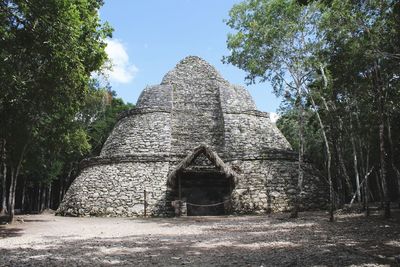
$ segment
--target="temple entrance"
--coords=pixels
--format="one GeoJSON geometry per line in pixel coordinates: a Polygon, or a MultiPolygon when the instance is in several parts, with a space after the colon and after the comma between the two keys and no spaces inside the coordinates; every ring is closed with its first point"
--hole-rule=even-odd
{"type": "Polygon", "coordinates": [[[237,181],[237,173],[233,171],[230,167],[225,164],[218,154],[206,146],[202,145],[194,149],[194,151],[186,156],[168,175],[167,184],[170,190],[171,206],[174,210],[175,216],[199,216],[222,215],[231,214],[231,195],[237,181]]]}
{"type": "Polygon", "coordinates": [[[183,171],[178,174],[178,198],[186,202],[187,208],[187,216],[201,216],[224,215],[230,213],[230,196],[233,189],[232,179],[227,178],[224,173],[215,170],[201,171],[183,171]]]}

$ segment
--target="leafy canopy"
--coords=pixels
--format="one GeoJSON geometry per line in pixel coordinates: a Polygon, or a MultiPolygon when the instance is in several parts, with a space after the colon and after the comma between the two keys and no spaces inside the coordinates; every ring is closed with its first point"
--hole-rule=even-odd
{"type": "Polygon", "coordinates": [[[248,0],[234,6],[229,13],[230,17],[226,24],[236,32],[228,35],[227,45],[231,55],[224,57],[224,62],[234,64],[248,73],[246,78],[250,83],[254,83],[258,77],[262,81],[272,81],[276,95],[282,95],[284,89],[297,91],[310,77],[313,64],[318,60],[316,56],[322,45],[317,34],[316,22],[321,15],[316,4],[302,5],[294,0],[248,0]]]}

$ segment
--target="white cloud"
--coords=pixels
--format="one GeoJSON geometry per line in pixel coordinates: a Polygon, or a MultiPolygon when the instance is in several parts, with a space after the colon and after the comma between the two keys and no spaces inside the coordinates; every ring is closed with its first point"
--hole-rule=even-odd
{"type": "Polygon", "coordinates": [[[272,123],[276,123],[276,122],[279,118],[280,117],[277,113],[273,112],[270,112],[270,119],[272,123]]]}
{"type": "Polygon", "coordinates": [[[122,83],[128,83],[132,81],[138,71],[137,67],[129,61],[129,57],[125,48],[121,41],[114,39],[106,39],[107,46],[105,49],[110,61],[111,65],[111,69],[105,71],[110,80],[115,82],[122,83]]]}

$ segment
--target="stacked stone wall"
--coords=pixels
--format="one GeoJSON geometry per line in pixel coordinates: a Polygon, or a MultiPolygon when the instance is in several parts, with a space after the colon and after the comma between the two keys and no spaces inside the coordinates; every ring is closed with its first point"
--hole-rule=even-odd
{"type": "Polygon", "coordinates": [[[251,114],[239,113],[232,114],[224,113],[225,129],[224,127],[225,150],[225,154],[230,157],[257,157],[266,153],[272,149],[291,150],[290,144],[287,141],[275,126],[273,126],[267,114],[266,115],[260,112],[251,114]]]}
{"type": "Polygon", "coordinates": [[[218,152],[222,152],[224,140],[224,125],[220,101],[219,84],[227,85],[227,82],[215,74],[215,69],[207,64],[200,67],[198,72],[192,69],[199,67],[195,65],[188,68],[183,65],[175,69],[167,74],[162,83],[166,85],[172,86],[172,98],[173,103],[171,117],[171,151],[178,154],[187,154],[196,147],[202,144],[206,144],[214,150],[218,152]]]}
{"type": "MultiPolygon", "coordinates": [[[[241,174],[239,181],[236,186],[232,196],[235,212],[242,213],[280,211],[289,211],[293,206],[293,202],[296,196],[297,188],[298,166],[296,161],[280,160],[261,160],[239,161],[233,161],[229,165],[239,167],[241,174]]],[[[325,206],[327,202],[327,184],[313,173],[312,167],[307,164],[305,166],[305,174],[303,184],[303,191],[300,208],[306,210],[321,208],[325,206]]]]}
{"type": "Polygon", "coordinates": [[[220,104],[223,112],[226,113],[234,112],[236,113],[241,112],[252,111],[256,110],[256,106],[249,93],[244,87],[239,86],[235,85],[230,85],[228,88],[221,84],[219,88],[220,94],[220,99],[221,103],[220,104]]]}
{"type": "Polygon", "coordinates": [[[166,211],[165,195],[167,190],[165,178],[168,172],[168,162],[128,162],[124,163],[98,165],[90,166],[83,170],[79,177],[72,184],[58,210],[60,215],[81,216],[140,216],[144,215],[144,190],[146,190],[147,208],[147,215],[154,216],[163,215],[166,211]]]}
{"type": "Polygon", "coordinates": [[[101,157],[142,153],[162,153],[169,152],[171,147],[170,137],[171,139],[170,113],[166,112],[145,112],[141,113],[138,113],[133,116],[128,116],[121,119],[117,124],[109,137],[105,143],[101,152],[101,157]]]}
{"type": "Polygon", "coordinates": [[[145,88],[142,92],[138,99],[136,107],[139,108],[166,109],[170,110],[172,107],[172,86],[168,85],[157,85],[153,86],[150,86],[145,88]]]}

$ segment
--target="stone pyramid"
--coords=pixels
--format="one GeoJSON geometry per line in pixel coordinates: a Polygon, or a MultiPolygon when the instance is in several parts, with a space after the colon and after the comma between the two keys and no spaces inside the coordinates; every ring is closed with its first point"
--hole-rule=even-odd
{"type": "MultiPolygon", "coordinates": [[[[215,68],[199,57],[189,56],[181,61],[165,75],[160,85],[145,88],[138,99],[136,107],[122,114],[103,147],[100,156],[84,160],[81,164],[81,172],[69,188],[57,212],[62,215],[81,216],[166,216],[175,214],[173,204],[177,199],[186,206],[185,215],[213,215],[235,213],[258,213],[287,210],[291,209],[297,182],[297,156],[285,138],[269,118],[269,113],[258,111],[251,97],[245,88],[231,84],[220,76],[215,68]]],[[[326,184],[309,170],[305,177],[302,207],[308,209],[322,207],[326,202],[326,184]]]]}

